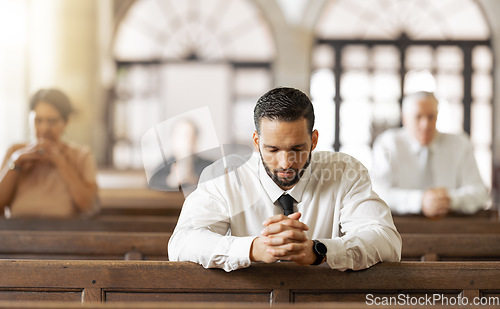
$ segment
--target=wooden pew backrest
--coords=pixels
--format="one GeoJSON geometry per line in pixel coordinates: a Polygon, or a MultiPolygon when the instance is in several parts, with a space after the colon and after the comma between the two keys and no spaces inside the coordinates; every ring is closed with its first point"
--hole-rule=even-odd
{"type": "Polygon", "coordinates": [[[402,260],[418,260],[424,257],[424,260],[445,260],[449,261],[458,260],[480,260],[485,261],[492,260],[496,260],[500,261],[500,234],[459,234],[455,235],[451,234],[401,234],[403,242],[402,255],[402,260]]]}
{"type": "Polygon", "coordinates": [[[298,266],[293,263],[255,264],[248,268],[227,273],[219,269],[205,269],[198,265],[191,263],[148,261],[69,261],[34,260],[0,260],[2,275],[0,282],[0,300],[59,300],[79,302],[142,302],[147,301],[174,302],[254,302],[271,304],[288,303],[333,302],[345,301],[366,302],[368,294],[379,296],[393,296],[404,294],[415,296],[436,293],[450,297],[461,295],[497,295],[500,284],[499,262],[434,262],[424,263],[414,262],[392,263],[381,263],[366,270],[341,272],[324,267],[306,266],[298,266]]]}
{"type": "Polygon", "coordinates": [[[163,260],[167,260],[167,245],[171,233],[138,233],[116,232],[108,232],[54,231],[0,231],[0,258],[6,259],[19,258],[50,259],[123,259],[128,257],[130,259],[140,259],[163,260]]]}
{"type": "Polygon", "coordinates": [[[177,222],[177,217],[161,216],[111,216],[101,215],[88,219],[10,219],[0,218],[0,230],[14,230],[37,231],[88,231],[131,232],[172,232],[177,222]]]}
{"type": "Polygon", "coordinates": [[[486,218],[445,218],[436,220],[420,217],[394,217],[394,222],[397,228],[400,233],[434,234],[500,234],[500,221],[486,218]]]}

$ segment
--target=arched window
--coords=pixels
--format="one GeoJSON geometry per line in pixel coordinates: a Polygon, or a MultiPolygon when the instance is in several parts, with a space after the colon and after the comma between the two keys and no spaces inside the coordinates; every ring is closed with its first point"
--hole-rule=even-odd
{"type": "Polygon", "coordinates": [[[357,157],[369,167],[371,145],[378,134],[390,127],[399,126],[401,121],[400,105],[405,94],[420,90],[434,91],[440,101],[440,110],[437,127],[442,132],[468,132],[471,137],[480,171],[485,182],[491,187],[492,147],[493,58],[490,40],[490,31],[478,4],[472,0],[451,1],[413,0],[338,0],[327,2],[316,28],[316,42],[313,53],[313,71],[311,81],[311,95],[321,115],[323,108],[327,116],[317,125],[330,129],[322,134],[324,141],[323,147],[347,152],[357,157]]]}
{"type": "Polygon", "coordinates": [[[199,107],[209,106],[216,131],[220,142],[250,143],[249,132],[253,131],[252,109],[257,98],[272,85],[271,68],[275,53],[274,43],[270,30],[253,2],[247,0],[217,1],[191,0],[176,1],[170,0],[141,0],[134,3],[118,26],[114,43],[114,56],[117,68],[116,85],[108,108],[109,136],[108,163],[118,168],[142,168],[141,149],[141,137],[148,129],[164,120],[199,107]]]}

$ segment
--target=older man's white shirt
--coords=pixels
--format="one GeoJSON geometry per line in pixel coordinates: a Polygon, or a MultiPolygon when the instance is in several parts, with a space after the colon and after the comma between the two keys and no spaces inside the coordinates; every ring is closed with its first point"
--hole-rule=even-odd
{"type": "Polygon", "coordinates": [[[456,212],[473,213],[487,206],[489,196],[478,170],[472,146],[465,135],[438,133],[428,147],[430,159],[429,163],[432,176],[430,183],[422,183],[420,176],[422,172],[422,167],[419,163],[419,157],[422,147],[408,132],[405,128],[387,130],[378,137],[373,148],[373,160],[372,179],[375,190],[388,204],[395,214],[416,214],[421,213],[423,192],[427,189],[435,187],[443,187],[447,189],[451,200],[451,209],[456,212]]]}

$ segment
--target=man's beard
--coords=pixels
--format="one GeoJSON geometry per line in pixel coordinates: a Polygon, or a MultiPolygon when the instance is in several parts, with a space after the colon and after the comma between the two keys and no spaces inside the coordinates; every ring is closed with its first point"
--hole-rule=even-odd
{"type": "Polygon", "coordinates": [[[312,151],[310,151],[309,155],[305,164],[300,170],[291,168],[287,169],[281,169],[283,168],[275,169],[272,173],[268,166],[265,162],[262,155],[261,151],[259,149],[259,153],[261,157],[262,162],[267,173],[275,183],[279,186],[283,188],[287,188],[292,186],[296,184],[300,179],[309,165],[310,164],[312,151]],[[290,171],[294,172],[294,176],[292,179],[280,178],[278,175],[279,172],[290,172],[290,171]]]}

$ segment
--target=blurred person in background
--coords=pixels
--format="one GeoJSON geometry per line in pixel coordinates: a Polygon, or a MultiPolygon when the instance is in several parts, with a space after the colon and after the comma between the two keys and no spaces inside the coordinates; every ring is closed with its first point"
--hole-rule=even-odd
{"type": "Polygon", "coordinates": [[[438,111],[438,101],[432,92],[418,92],[404,98],[402,112],[403,128],[391,129],[381,134],[376,140],[373,147],[373,178],[374,188],[388,204],[395,214],[422,214],[428,217],[441,217],[451,212],[471,214],[486,207],[489,200],[488,192],[482,180],[475,160],[473,148],[466,134],[449,134],[438,132],[436,126],[438,111]]]}
{"type": "Polygon", "coordinates": [[[28,142],[11,146],[7,152],[0,169],[0,208],[5,211],[6,217],[19,218],[23,217],[48,218],[68,218],[93,214],[98,211],[95,161],[88,147],[84,147],[69,141],[64,141],[62,137],[73,109],[69,99],[64,93],[56,89],[41,89],[34,94],[30,102],[30,125],[34,131],[35,139],[28,142]]]}
{"type": "Polygon", "coordinates": [[[199,133],[197,127],[193,121],[186,118],[178,121],[173,124],[170,134],[170,138],[172,151],[172,156],[167,159],[165,163],[156,171],[149,181],[149,188],[165,191],[194,190],[198,182],[200,175],[204,168],[214,162],[203,158],[196,154],[199,133]]]}

